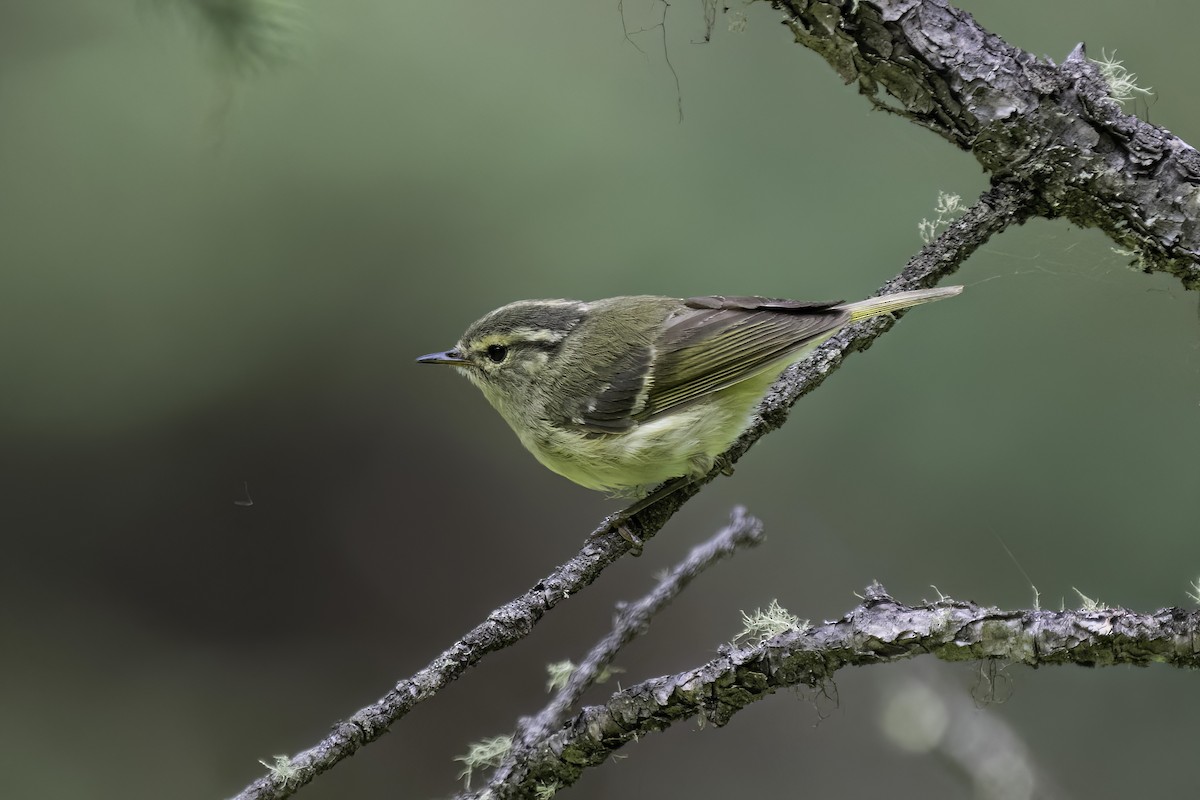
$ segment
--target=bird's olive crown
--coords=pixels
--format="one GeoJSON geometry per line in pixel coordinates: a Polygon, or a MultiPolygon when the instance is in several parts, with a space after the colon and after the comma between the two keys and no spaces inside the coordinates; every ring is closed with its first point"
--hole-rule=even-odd
{"type": "Polygon", "coordinates": [[[587,305],[581,302],[568,300],[517,301],[491,312],[471,325],[460,340],[456,348],[462,357],[468,360],[484,375],[494,379],[507,370],[507,366],[524,365],[528,372],[545,363],[549,356],[558,351],[566,337],[586,316],[587,305]]]}

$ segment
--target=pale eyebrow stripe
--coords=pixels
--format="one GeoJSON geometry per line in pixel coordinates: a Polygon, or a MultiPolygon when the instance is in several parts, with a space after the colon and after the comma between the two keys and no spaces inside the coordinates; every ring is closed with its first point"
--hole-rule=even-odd
{"type": "Polygon", "coordinates": [[[549,344],[558,344],[568,335],[568,331],[541,329],[523,327],[511,330],[511,337],[515,340],[534,344],[538,343],[549,344]]]}

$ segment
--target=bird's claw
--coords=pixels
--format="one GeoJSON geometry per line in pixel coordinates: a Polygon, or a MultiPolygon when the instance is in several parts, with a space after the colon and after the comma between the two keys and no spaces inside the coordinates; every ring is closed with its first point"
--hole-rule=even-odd
{"type": "Polygon", "coordinates": [[[615,529],[630,546],[630,554],[635,557],[641,556],[643,549],[643,540],[635,534],[631,526],[629,519],[625,519],[618,522],[615,529]]]}
{"type": "Polygon", "coordinates": [[[589,540],[605,535],[614,530],[631,546],[629,551],[634,557],[641,556],[643,549],[643,540],[634,532],[630,516],[622,512],[618,512],[608,516],[601,525],[590,535],[589,540]]]}

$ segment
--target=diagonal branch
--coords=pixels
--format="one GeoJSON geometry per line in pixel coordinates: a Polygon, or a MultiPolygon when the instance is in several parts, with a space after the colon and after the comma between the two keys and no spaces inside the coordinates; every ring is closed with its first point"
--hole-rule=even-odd
{"type": "Polygon", "coordinates": [[[491,653],[505,648],[523,639],[550,609],[593,582],[605,568],[625,553],[628,544],[618,537],[593,537],[587,541],[581,551],[520,596],[492,611],[487,618],[413,676],[401,681],[383,697],[333,726],[331,733],[312,747],[286,760],[287,771],[272,770],[245,787],[233,800],[259,800],[285,798],[365,745],[377,739],[418,704],[431,697],[491,653]]]}
{"type": "Polygon", "coordinates": [[[585,768],[603,763],[614,751],[638,737],[693,718],[720,726],[726,724],[738,710],[783,688],[804,685],[821,689],[842,667],[884,664],[929,653],[946,662],[987,659],[1005,664],[1102,666],[1163,664],[1186,669],[1200,668],[1200,612],[1171,608],[1147,615],[1121,609],[1062,611],[1004,611],[948,598],[914,607],[897,602],[879,584],[871,584],[862,603],[838,621],[804,629],[794,629],[757,646],[728,651],[699,668],[646,681],[614,694],[606,704],[586,708],[562,729],[541,742],[513,775],[524,779],[494,787],[493,798],[530,796],[537,785],[563,787],[576,782],[585,768]]]}

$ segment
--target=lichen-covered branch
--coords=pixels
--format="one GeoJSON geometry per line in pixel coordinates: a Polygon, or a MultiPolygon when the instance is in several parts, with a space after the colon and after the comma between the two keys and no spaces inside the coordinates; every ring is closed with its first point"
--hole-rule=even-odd
{"type": "MultiPolygon", "coordinates": [[[[998,184],[984,193],[964,215],[951,223],[947,230],[916,254],[901,273],[886,283],[880,290],[880,294],[933,286],[950,275],[978,248],[1010,225],[1023,223],[1029,216],[1029,196],[1022,187],[1010,184],[998,184]]],[[[724,457],[733,464],[762,436],[783,424],[790,408],[797,400],[820,385],[851,353],[867,350],[877,338],[894,325],[899,315],[877,317],[849,327],[838,333],[803,361],[789,369],[773,387],[759,408],[757,420],[724,457]]]]}
{"type": "Polygon", "coordinates": [[[1099,227],[1123,248],[1136,252],[1139,268],[1173,274],[1189,289],[1200,289],[1200,153],[1169,131],[1124,113],[1095,64],[1087,59],[1080,44],[1060,66],[1015,47],[980,27],[970,15],[941,0],[775,0],[797,42],[821,54],[847,83],[854,83],[875,105],[901,115],[936,132],[960,148],[970,151],[995,179],[1021,182],[1034,194],[1037,214],[1048,218],[1064,217],[1083,227],[1099,227]]]}
{"type": "MultiPolygon", "coordinates": [[[[335,725],[330,734],[310,748],[291,757],[277,755],[275,765],[268,765],[268,773],[245,787],[233,800],[274,800],[288,797],[318,775],[385,733],[392,724],[492,652],[510,646],[526,636],[548,610],[593,582],[602,570],[626,552],[630,545],[618,536],[589,538],[580,552],[521,596],[491,612],[486,619],[422,670],[399,683],[382,698],[335,725]]],[[[685,588],[700,572],[740,548],[762,542],[762,523],[739,507],[734,510],[729,524],[691,552],[648,597],[626,610],[612,634],[600,643],[560,695],[533,724],[530,732],[543,737],[560,719],[617,649],[639,633],[653,614],[685,588]]]]}
{"type": "Polygon", "coordinates": [[[739,548],[758,545],[764,540],[762,522],[738,507],[733,510],[729,524],[705,542],[695,547],[684,560],[671,569],[651,592],[637,602],[623,606],[618,612],[612,630],[592,648],[585,659],[574,671],[566,684],[539,714],[522,724],[513,740],[511,756],[495,771],[492,781],[497,784],[507,783],[514,764],[522,762],[530,747],[547,736],[561,723],[587,690],[610,665],[621,648],[648,629],[651,618],[667,605],[697,577],[718,561],[733,555],[739,548]]]}
{"type": "Polygon", "coordinates": [[[618,748],[642,736],[694,718],[721,727],[744,707],[783,688],[799,686],[824,687],[842,667],[878,665],[927,654],[946,661],[993,660],[1004,666],[1022,664],[1034,667],[1069,664],[1088,667],[1161,664],[1188,669],[1200,668],[1200,612],[1172,608],[1145,615],[1124,609],[1004,611],[950,598],[911,607],[894,600],[878,583],[867,588],[863,602],[838,621],[784,633],[758,646],[728,650],[699,668],[642,682],[614,694],[606,704],[589,707],[531,751],[526,762],[512,772],[513,781],[492,787],[491,798],[528,797],[536,786],[566,786],[575,782],[586,768],[604,762],[618,748]]]}
{"type": "Polygon", "coordinates": [[[302,786],[380,736],[419,703],[430,698],[489,654],[520,641],[546,613],[560,602],[593,582],[605,568],[626,552],[628,544],[618,536],[589,538],[579,553],[538,582],[522,595],[492,611],[487,618],[413,676],[401,681],[383,697],[336,724],[328,735],[314,746],[288,759],[284,771],[274,769],[245,787],[233,800],[275,800],[288,797],[302,786]]]}

